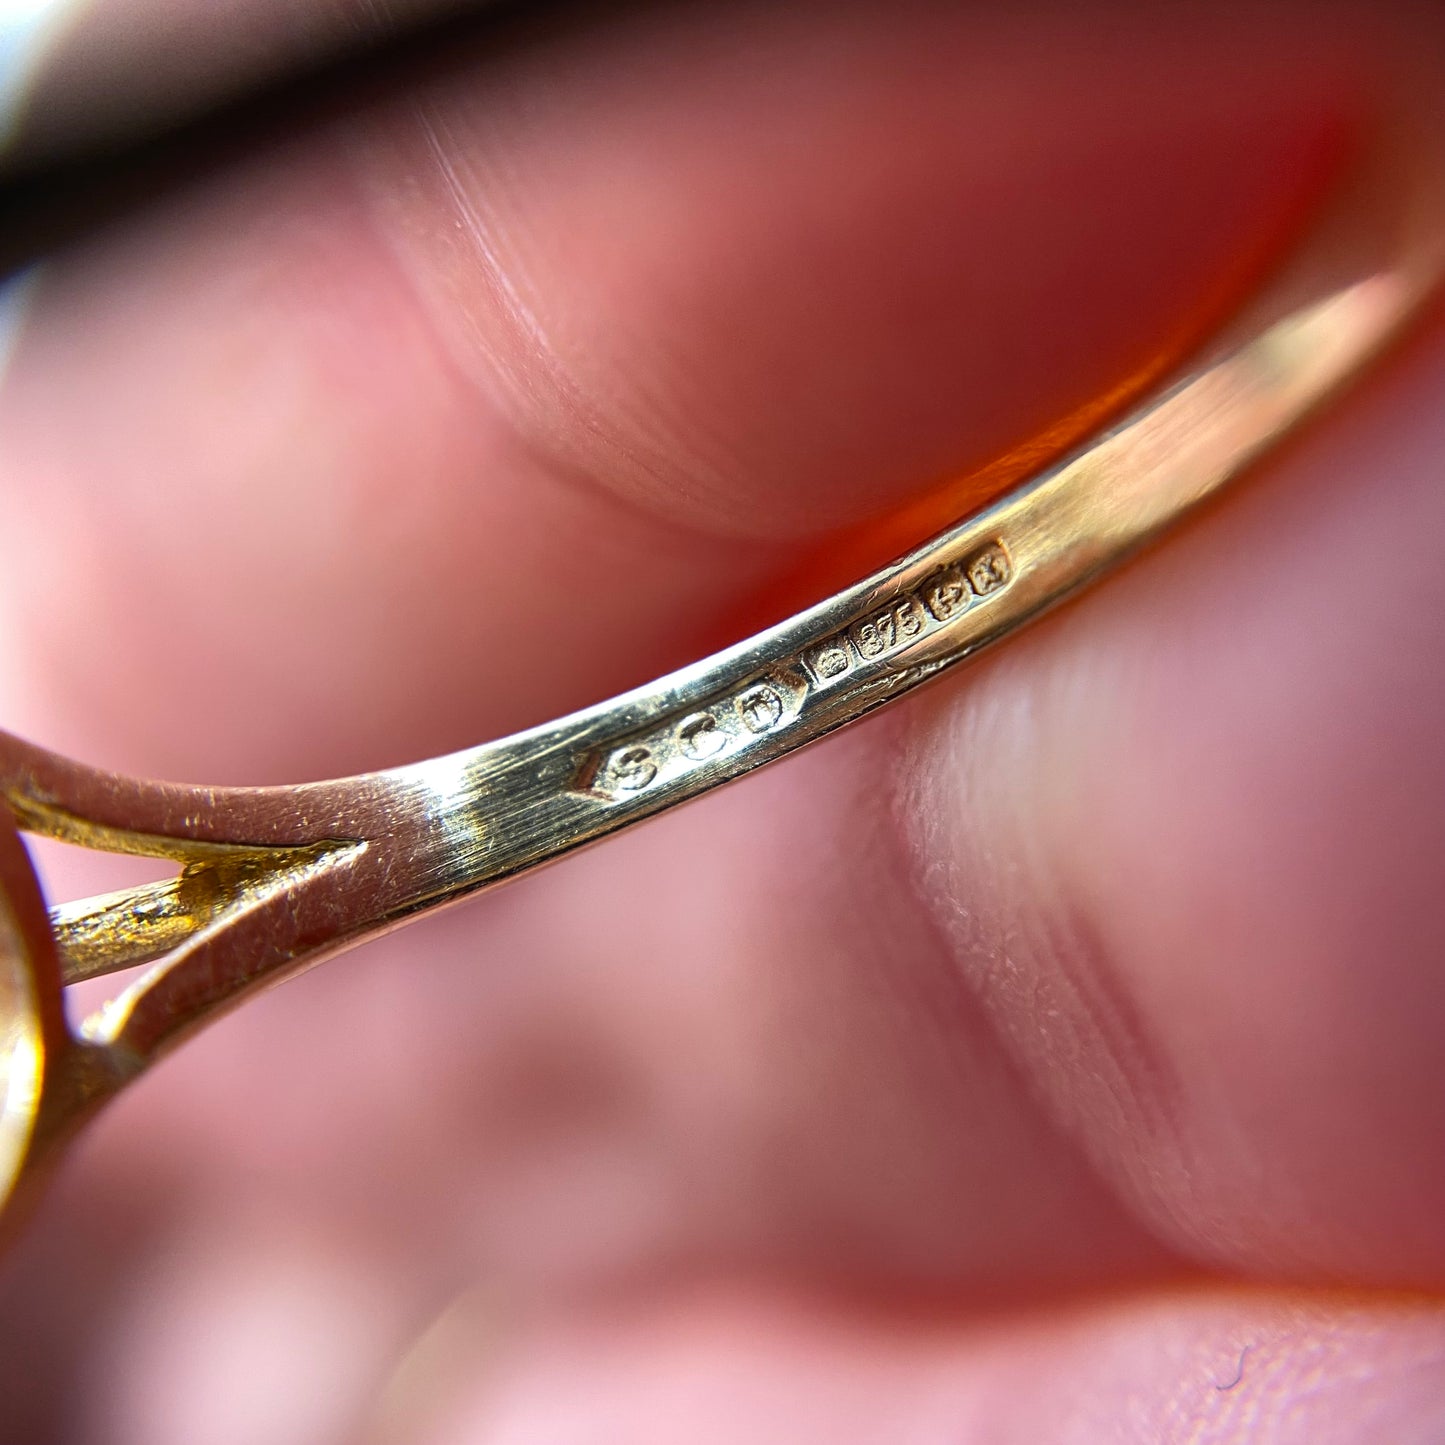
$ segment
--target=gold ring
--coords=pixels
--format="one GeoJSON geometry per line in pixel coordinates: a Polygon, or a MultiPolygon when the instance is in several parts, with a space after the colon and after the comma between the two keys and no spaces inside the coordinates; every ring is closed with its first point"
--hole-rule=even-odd
{"type": "Polygon", "coordinates": [[[0,1199],[9,1220],[61,1140],[164,1051],[251,992],[437,907],[489,887],[726,783],[876,709],[1007,636],[1121,562],[1227,483],[1353,377],[1421,310],[1445,264],[1445,182],[1437,145],[1399,133],[1364,156],[1311,226],[1310,236],[1203,354],[1130,415],[996,502],[872,575],[769,630],[648,686],[534,730],[429,762],[346,780],[289,788],[215,789],[144,782],[91,769],[0,732],[0,794],[19,828],[99,849],[174,860],[176,878],[49,910],[15,830],[0,825],[0,1199]],[[149,968],[73,1031],[65,1021],[62,993],[72,983],[143,963],[149,968]]]}

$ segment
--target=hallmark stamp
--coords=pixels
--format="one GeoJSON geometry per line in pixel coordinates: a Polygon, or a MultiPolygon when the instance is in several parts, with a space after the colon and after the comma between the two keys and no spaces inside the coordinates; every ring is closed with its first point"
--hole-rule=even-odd
{"type": "Polygon", "coordinates": [[[632,801],[648,790],[656,793],[685,783],[705,763],[708,772],[728,777],[776,754],[771,735],[799,725],[808,715],[809,697],[863,670],[867,687],[892,664],[893,655],[955,622],[980,601],[999,592],[1013,580],[1013,565],[1001,539],[982,544],[960,561],[939,567],[909,592],[895,591],[887,603],[856,614],[844,629],[797,653],[777,658],[766,670],[689,702],[698,711],[667,714],[579,760],[575,788],[613,802],[632,801]]]}
{"type": "Polygon", "coordinates": [[[927,580],[922,589],[922,600],[929,614],[939,623],[948,622],[966,610],[971,604],[973,594],[967,577],[961,566],[953,565],[942,569],[927,580]]]}
{"type": "Polygon", "coordinates": [[[902,646],[924,631],[925,619],[921,603],[911,595],[905,595],[883,610],[854,625],[851,631],[852,640],[860,656],[870,659],[879,657],[902,646]]]}
{"type": "Polygon", "coordinates": [[[643,746],[634,746],[619,750],[609,761],[604,771],[608,783],[613,787],[629,792],[640,791],[655,779],[658,769],[657,763],[650,749],[643,746]]]}
{"type": "Polygon", "coordinates": [[[686,718],[677,728],[676,736],[682,752],[695,761],[705,760],[720,751],[726,743],[728,737],[719,725],[717,718],[710,713],[699,713],[686,718]]]}
{"type": "MultiPolygon", "coordinates": [[[[796,723],[812,685],[795,661],[715,694],[696,710],[659,718],[653,725],[590,755],[578,767],[576,788],[615,802],[631,801],[649,793],[673,786],[702,767],[725,767],[763,742],[763,738],[796,723]]],[[[844,670],[851,670],[855,659],[844,653],[844,670]]]]}
{"type": "Polygon", "coordinates": [[[804,656],[805,665],[820,687],[839,680],[853,669],[853,660],[846,638],[840,634],[809,650],[804,656]]]}
{"type": "Polygon", "coordinates": [[[781,720],[784,709],[783,700],[774,687],[764,684],[745,691],[736,700],[736,709],[744,724],[751,733],[760,734],[772,730],[781,720]]]}
{"type": "Polygon", "coordinates": [[[995,543],[983,549],[969,561],[967,569],[969,581],[974,592],[981,598],[999,590],[1011,580],[1011,569],[1009,560],[1001,545],[995,543]]]}

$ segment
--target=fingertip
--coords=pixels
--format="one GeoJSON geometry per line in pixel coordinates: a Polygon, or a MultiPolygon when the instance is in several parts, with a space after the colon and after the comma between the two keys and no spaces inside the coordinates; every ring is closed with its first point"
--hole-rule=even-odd
{"type": "Polygon", "coordinates": [[[903,6],[882,17],[857,6],[828,12],[826,47],[813,11],[646,15],[604,34],[586,30],[488,68],[484,87],[465,66],[358,133],[358,164],[391,242],[457,365],[542,452],[653,513],[696,527],[751,539],[814,538],[897,507],[926,485],[970,471],[1104,394],[1118,400],[1193,343],[1277,253],[1336,170],[1367,110],[1365,67],[1343,64],[1336,40],[1243,21],[1138,23],[1104,33],[1080,23],[903,6]]]}

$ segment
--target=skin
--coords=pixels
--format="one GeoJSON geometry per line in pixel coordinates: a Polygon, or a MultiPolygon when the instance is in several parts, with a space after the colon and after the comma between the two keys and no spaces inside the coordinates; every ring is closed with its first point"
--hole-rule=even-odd
{"type": "MultiPolygon", "coordinates": [[[[81,1141],[41,1219],[0,1268],[0,1438],[23,1442],[968,1442],[1429,1442],[1445,1433],[1444,747],[1444,318],[1438,315],[1346,402],[1164,546],[977,667],[762,775],[260,998],[146,1078],[81,1141]]],[[[1031,12],[866,5],[625,11],[448,53],[224,164],[55,256],[38,279],[0,388],[0,695],[7,727],[124,771],[214,782],[298,781],[425,757],[555,715],[698,656],[783,595],[799,559],[871,528],[936,480],[977,466],[1145,366],[1292,226],[1416,58],[1445,46],[1430,14],[1031,12]]],[[[104,860],[44,855],[57,893],[114,886],[104,860]]]]}

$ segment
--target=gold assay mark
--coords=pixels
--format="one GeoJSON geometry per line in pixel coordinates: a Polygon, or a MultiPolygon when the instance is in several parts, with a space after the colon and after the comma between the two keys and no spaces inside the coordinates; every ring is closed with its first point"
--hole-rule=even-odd
{"type": "Polygon", "coordinates": [[[802,662],[815,688],[826,688],[852,673],[856,668],[891,656],[926,634],[953,622],[974,606],[1003,589],[1013,577],[1012,563],[1002,543],[995,540],[960,562],[939,569],[914,591],[905,593],[804,653],[802,662]]]}

